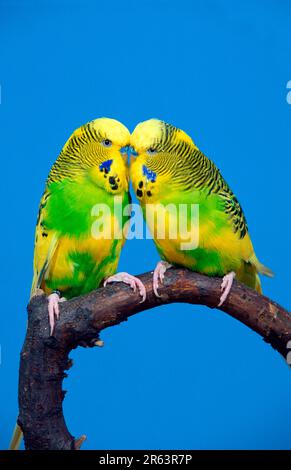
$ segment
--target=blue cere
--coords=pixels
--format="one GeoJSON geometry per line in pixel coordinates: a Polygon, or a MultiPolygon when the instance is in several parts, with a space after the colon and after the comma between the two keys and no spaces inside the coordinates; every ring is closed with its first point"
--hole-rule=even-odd
{"type": "Polygon", "coordinates": [[[122,154],[126,154],[129,155],[130,148],[127,144],[127,146],[125,146],[120,149],[120,153],[122,154]]]}
{"type": "Polygon", "coordinates": [[[132,156],[137,156],[138,154],[138,152],[133,148],[135,147],[130,146],[129,149],[129,154],[134,155],[132,156]]]}

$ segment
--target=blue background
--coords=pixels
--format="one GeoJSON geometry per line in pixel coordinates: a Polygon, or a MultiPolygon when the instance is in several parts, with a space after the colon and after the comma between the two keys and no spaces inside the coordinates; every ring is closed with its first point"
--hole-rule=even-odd
{"type": "MultiPolygon", "coordinates": [[[[6,1],[0,0],[1,81],[2,99],[0,108],[1,126],[1,314],[0,340],[2,349],[1,382],[0,447],[5,448],[8,444],[17,413],[17,381],[19,353],[24,338],[26,321],[25,310],[31,283],[34,230],[39,201],[49,169],[71,132],[82,124],[96,117],[105,116],[117,118],[132,130],[139,121],[154,117],[159,117],[186,130],[205,153],[215,161],[238,197],[245,211],[258,257],[276,272],[274,280],[262,279],[265,294],[290,309],[290,140],[291,107],[287,102],[287,83],[291,78],[291,3],[287,0],[250,0],[237,2],[222,0],[186,1],[67,1],[6,1]]],[[[83,449],[183,448],[204,449],[291,448],[291,400],[290,371],[281,357],[257,335],[235,320],[219,311],[185,305],[171,305],[136,315],[127,322],[103,332],[104,348],[92,350],[79,349],[72,354],[75,363],[63,387],[69,391],[64,403],[65,415],[69,429],[76,437],[84,433],[89,437],[83,449]]],[[[152,269],[159,258],[151,240],[137,240],[126,243],[119,269],[139,273],[152,269]]]]}

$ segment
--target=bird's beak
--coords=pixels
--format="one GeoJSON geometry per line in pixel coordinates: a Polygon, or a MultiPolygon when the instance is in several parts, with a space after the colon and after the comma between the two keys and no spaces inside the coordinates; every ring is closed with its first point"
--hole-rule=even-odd
{"type": "Polygon", "coordinates": [[[134,147],[130,146],[129,148],[130,156],[136,156],[134,157],[138,156],[138,152],[136,151],[134,147]]]}
{"type": "Polygon", "coordinates": [[[129,149],[129,161],[130,165],[132,164],[135,159],[138,155],[138,153],[133,146],[130,146],[129,149]]]}
{"type": "Polygon", "coordinates": [[[127,146],[122,147],[120,150],[121,155],[126,158],[131,159],[132,156],[137,156],[138,154],[132,146],[127,145],[127,146]]]}
{"type": "Polygon", "coordinates": [[[124,146],[120,148],[120,152],[123,157],[127,157],[128,156],[128,152],[129,146],[127,145],[128,146],[124,146]]]}

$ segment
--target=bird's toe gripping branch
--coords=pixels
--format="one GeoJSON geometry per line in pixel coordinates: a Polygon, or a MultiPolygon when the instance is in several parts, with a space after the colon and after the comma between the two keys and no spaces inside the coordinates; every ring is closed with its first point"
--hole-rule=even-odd
{"type": "Polygon", "coordinates": [[[223,305],[229,294],[236,274],[232,271],[224,276],[221,285],[221,292],[222,292],[218,306],[219,307],[223,305]]]}
{"type": "Polygon", "coordinates": [[[165,273],[168,269],[172,267],[173,266],[169,263],[165,261],[159,261],[157,264],[153,274],[153,290],[155,294],[157,297],[161,297],[159,293],[158,294],[159,282],[163,283],[165,275],[165,273]]]}
{"type": "Polygon", "coordinates": [[[139,293],[142,298],[141,303],[145,301],[146,297],[146,289],[144,285],[140,279],[132,275],[125,272],[121,272],[107,278],[104,282],[104,288],[108,283],[121,282],[122,282],[128,285],[132,288],[135,293],[137,288],[138,289],[139,293]]]}
{"type": "Polygon", "coordinates": [[[55,292],[48,296],[48,312],[50,328],[50,336],[52,336],[54,329],[55,323],[55,319],[59,320],[59,303],[67,300],[63,296],[62,298],[60,292],[55,292]]]}

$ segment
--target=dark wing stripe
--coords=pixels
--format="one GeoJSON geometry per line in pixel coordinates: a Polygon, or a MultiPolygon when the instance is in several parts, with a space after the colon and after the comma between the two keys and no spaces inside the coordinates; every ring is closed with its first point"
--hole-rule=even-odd
{"type": "Polygon", "coordinates": [[[171,174],[176,185],[182,185],[185,191],[193,189],[203,190],[207,189],[209,194],[218,194],[223,202],[225,213],[228,214],[232,224],[234,232],[239,234],[240,239],[244,237],[248,231],[247,223],[242,209],[237,199],[224,179],[215,164],[209,159],[198,149],[183,141],[175,142],[174,135],[178,130],[172,126],[165,124],[161,140],[157,145],[158,154],[158,158],[151,159],[151,156],[147,162],[150,169],[161,175],[171,174]]]}

